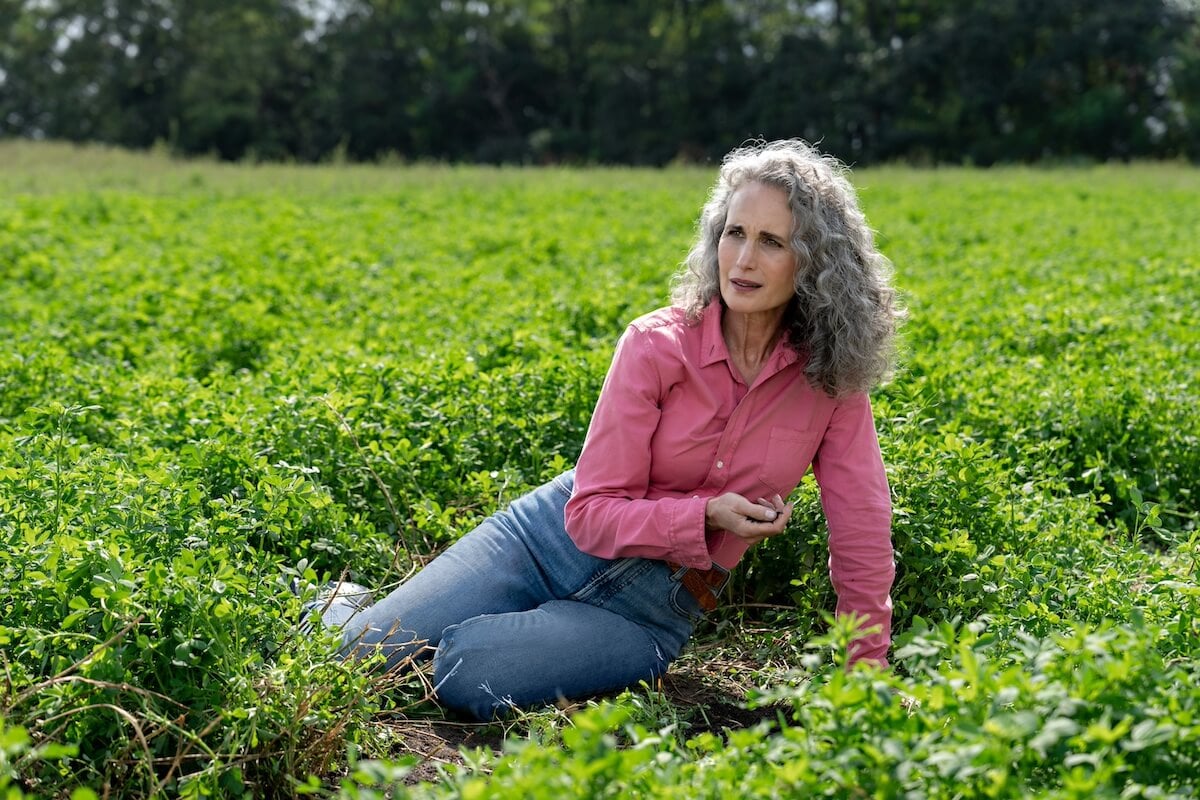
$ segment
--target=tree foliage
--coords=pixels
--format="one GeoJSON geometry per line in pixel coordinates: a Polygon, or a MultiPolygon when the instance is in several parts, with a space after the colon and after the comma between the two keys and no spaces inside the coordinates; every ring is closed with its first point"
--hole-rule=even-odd
{"type": "Polygon", "coordinates": [[[162,140],[177,152],[239,158],[318,160],[336,154],[370,160],[393,152],[403,157],[501,162],[613,162],[657,164],[715,157],[746,137],[804,136],[856,163],[893,159],[986,163],[1047,158],[1200,157],[1200,41],[1195,6],[1178,0],[995,0],[841,0],[821,2],[690,0],[656,3],[609,0],[335,0],[248,0],[233,5],[209,0],[0,0],[0,134],[106,142],[141,148],[162,140]]]}

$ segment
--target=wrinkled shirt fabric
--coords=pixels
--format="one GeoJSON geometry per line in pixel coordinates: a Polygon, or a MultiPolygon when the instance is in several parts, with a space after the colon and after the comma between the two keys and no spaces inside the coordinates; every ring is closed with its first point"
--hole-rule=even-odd
{"type": "Polygon", "coordinates": [[[836,400],[809,385],[796,352],[782,337],[751,386],[747,386],[732,362],[721,329],[722,307],[718,299],[708,306],[698,322],[690,323],[682,309],[668,306],[632,321],[619,341],[576,466],[574,494],[565,509],[566,530],[581,551],[602,558],[640,557],[669,561],[704,570],[715,564],[732,569],[749,546],[731,533],[704,530],[707,499],[732,491],[751,499],[791,494],[811,465],[827,522],[830,578],[837,595],[837,615],[857,613],[878,630],[851,643],[849,663],[867,659],[886,666],[891,624],[890,591],[894,577],[890,495],[869,400],[864,392],[836,400]]]}

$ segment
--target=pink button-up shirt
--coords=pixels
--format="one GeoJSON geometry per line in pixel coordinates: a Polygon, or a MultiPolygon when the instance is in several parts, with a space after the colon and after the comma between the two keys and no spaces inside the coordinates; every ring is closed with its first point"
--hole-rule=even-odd
{"type": "Polygon", "coordinates": [[[698,324],[688,324],[681,308],[664,308],[633,321],[619,341],[576,468],[574,494],[566,507],[566,529],[580,550],[602,558],[641,557],[671,561],[705,570],[715,563],[731,569],[741,559],[748,546],[732,533],[704,530],[707,499],[731,491],[751,499],[791,494],[811,464],[819,486],[829,530],[830,576],[838,597],[837,614],[859,613],[881,630],[852,644],[850,662],[866,658],[885,665],[891,625],[890,590],[894,576],[890,496],[868,397],[860,393],[838,401],[809,386],[793,349],[781,340],[751,386],[747,386],[731,361],[721,329],[722,304],[714,300],[698,324]]]}

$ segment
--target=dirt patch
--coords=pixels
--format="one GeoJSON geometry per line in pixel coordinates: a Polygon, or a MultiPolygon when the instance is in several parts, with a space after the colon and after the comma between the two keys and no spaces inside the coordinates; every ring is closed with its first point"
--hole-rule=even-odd
{"type": "MultiPolygon", "coordinates": [[[[687,658],[676,663],[656,688],[685,725],[680,731],[681,736],[690,737],[707,731],[720,736],[731,730],[737,730],[776,720],[781,712],[787,714],[786,706],[746,707],[747,685],[738,681],[753,671],[753,664],[729,661],[719,657],[714,661],[710,652],[708,659],[687,658]]],[[[521,722],[487,724],[449,718],[408,718],[398,715],[379,720],[394,739],[390,752],[391,757],[415,756],[420,760],[406,778],[406,783],[437,782],[443,779],[439,771],[446,766],[465,764],[460,749],[487,748],[499,756],[507,735],[522,736],[521,722]]],[[[565,704],[559,713],[568,714],[583,707],[584,702],[565,704]]]]}
{"type": "Polygon", "coordinates": [[[388,723],[398,740],[392,753],[395,757],[416,755],[420,760],[405,779],[405,783],[436,782],[442,778],[438,770],[447,765],[460,765],[464,763],[460,750],[481,747],[487,748],[498,754],[501,750],[504,738],[503,729],[497,725],[478,723],[460,723],[448,721],[407,721],[388,723]]]}
{"type": "Polygon", "coordinates": [[[693,727],[687,733],[693,735],[703,732],[721,734],[727,729],[734,730],[751,727],[761,722],[776,720],[779,711],[787,711],[783,706],[768,706],[748,709],[745,704],[746,696],[744,687],[715,685],[710,677],[687,672],[669,673],[663,680],[662,689],[664,694],[693,727]]]}

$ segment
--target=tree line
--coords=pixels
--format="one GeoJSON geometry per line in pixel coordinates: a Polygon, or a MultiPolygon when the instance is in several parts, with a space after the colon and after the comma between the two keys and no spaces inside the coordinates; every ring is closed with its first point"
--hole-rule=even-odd
{"type": "Polygon", "coordinates": [[[802,136],[856,164],[893,160],[984,164],[1045,159],[1200,158],[1200,26],[1193,0],[662,0],[142,0],[0,0],[0,135],[112,143],[137,148],[163,143],[175,152],[243,159],[407,158],[489,162],[654,164],[714,158],[746,138],[802,136]]]}

